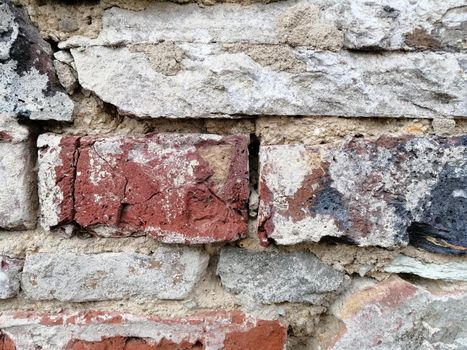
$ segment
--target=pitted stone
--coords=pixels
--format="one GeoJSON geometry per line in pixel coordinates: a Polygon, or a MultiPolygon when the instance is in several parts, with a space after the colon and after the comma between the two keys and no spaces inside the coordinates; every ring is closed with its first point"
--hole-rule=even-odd
{"type": "Polygon", "coordinates": [[[146,255],[134,253],[112,253],[90,254],[56,253],[43,253],[31,254],[26,257],[22,277],[22,289],[28,298],[36,300],[56,300],[76,302],[121,299],[134,297],[145,298],[172,299],[183,299],[188,295],[203,275],[208,263],[209,255],[199,250],[188,248],[161,247],[151,255],[146,255]]]}
{"type": "Polygon", "coordinates": [[[233,248],[224,248],[221,252],[217,273],[221,278],[223,286],[231,292],[252,298],[258,302],[266,304],[286,302],[303,302],[317,304],[324,303],[330,295],[341,290],[344,285],[345,279],[344,274],[322,263],[317,257],[310,253],[300,252],[289,253],[271,252],[249,252],[243,249],[233,248]]]}

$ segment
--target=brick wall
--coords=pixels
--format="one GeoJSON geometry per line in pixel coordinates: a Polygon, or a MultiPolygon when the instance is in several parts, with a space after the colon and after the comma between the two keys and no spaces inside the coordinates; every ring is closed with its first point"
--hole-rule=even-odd
{"type": "Polygon", "coordinates": [[[466,5],[463,0],[374,2],[359,0],[307,0],[268,2],[169,2],[112,0],[76,1],[0,0],[0,349],[149,350],[462,349],[467,348],[467,160],[466,5]]]}

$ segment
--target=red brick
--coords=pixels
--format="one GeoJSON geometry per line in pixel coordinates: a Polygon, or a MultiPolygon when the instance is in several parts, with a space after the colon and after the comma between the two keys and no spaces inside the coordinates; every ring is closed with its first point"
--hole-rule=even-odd
{"type": "Polygon", "coordinates": [[[158,343],[145,340],[141,338],[129,337],[122,337],[118,336],[116,337],[106,338],[100,341],[84,341],[80,340],[72,341],[66,348],[66,350],[200,350],[204,349],[204,346],[195,343],[195,344],[184,341],[178,344],[166,339],[163,339],[158,343]]]}
{"type": "Polygon", "coordinates": [[[116,313],[90,311],[78,313],[40,314],[32,312],[7,312],[0,314],[0,323],[5,331],[10,335],[11,339],[25,348],[33,348],[46,345],[53,348],[72,350],[135,350],[139,349],[152,350],[199,350],[203,349],[216,350],[284,350],[286,341],[287,327],[278,320],[260,320],[237,311],[228,312],[222,311],[216,311],[200,313],[188,317],[171,319],[154,316],[147,317],[116,313]]]}
{"type": "Polygon", "coordinates": [[[14,343],[7,335],[0,332],[0,350],[16,350],[16,347],[14,343]]]}
{"type": "Polygon", "coordinates": [[[281,328],[279,324],[269,321],[260,321],[257,322],[256,327],[252,328],[246,332],[238,331],[227,334],[224,343],[224,350],[260,350],[279,349],[283,349],[286,336],[285,330],[281,328]]]}
{"type": "Polygon", "coordinates": [[[98,235],[126,235],[146,233],[165,242],[198,243],[234,240],[245,235],[247,230],[248,174],[248,136],[241,135],[227,136],[192,134],[187,135],[163,134],[129,137],[113,137],[109,138],[61,136],[46,134],[39,138],[39,180],[42,225],[48,228],[69,224],[76,225],[98,235]]]}
{"type": "Polygon", "coordinates": [[[464,344],[464,340],[467,333],[465,326],[465,304],[467,300],[467,289],[465,285],[459,284],[444,284],[437,281],[432,284],[426,281],[421,284],[413,283],[394,276],[381,282],[377,282],[367,279],[356,279],[351,289],[340,297],[330,309],[332,316],[323,321],[315,335],[318,349],[329,350],[358,349],[413,349],[430,348],[434,343],[438,349],[458,348],[464,344]]]}

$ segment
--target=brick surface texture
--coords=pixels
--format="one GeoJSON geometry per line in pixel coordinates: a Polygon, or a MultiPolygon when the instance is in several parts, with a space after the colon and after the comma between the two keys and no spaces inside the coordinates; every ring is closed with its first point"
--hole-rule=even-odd
{"type": "Polygon", "coordinates": [[[365,0],[284,0],[278,1],[224,0],[126,1],[118,0],[80,1],[0,0],[0,350],[274,350],[467,349],[467,65],[466,0],[369,1],[365,0]]]}
{"type": "Polygon", "coordinates": [[[84,137],[60,137],[52,135],[42,135],[39,140],[39,184],[41,193],[42,217],[45,226],[55,226],[72,222],[81,227],[106,235],[120,235],[144,232],[167,243],[199,243],[234,240],[245,235],[247,228],[248,174],[248,137],[237,135],[223,137],[215,135],[180,135],[174,134],[139,137],[114,137],[106,138],[84,137]]]}

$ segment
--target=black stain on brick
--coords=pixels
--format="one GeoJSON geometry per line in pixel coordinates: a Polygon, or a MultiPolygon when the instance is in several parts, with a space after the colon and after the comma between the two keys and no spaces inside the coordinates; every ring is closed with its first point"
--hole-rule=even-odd
{"type": "Polygon", "coordinates": [[[393,208],[396,215],[399,219],[401,223],[405,221],[406,225],[404,226],[401,225],[400,230],[398,230],[396,234],[393,239],[394,239],[395,243],[400,244],[405,244],[409,243],[409,238],[406,231],[412,220],[412,216],[408,209],[407,209],[405,200],[400,198],[396,198],[391,200],[389,204],[393,208]]]}
{"type": "Polygon", "coordinates": [[[439,182],[432,192],[430,200],[427,203],[423,214],[423,218],[417,222],[412,223],[408,230],[410,240],[410,244],[437,253],[460,254],[467,254],[467,175],[461,176],[456,175],[456,171],[466,171],[450,166],[446,166],[441,173],[439,182]]]}
{"type": "Polygon", "coordinates": [[[31,23],[26,12],[23,8],[17,7],[7,1],[10,11],[13,13],[15,22],[18,25],[19,33],[10,50],[9,59],[15,61],[16,65],[15,72],[21,76],[29,72],[33,67],[41,74],[46,74],[48,78],[47,87],[43,92],[45,96],[52,96],[59,92],[64,91],[59,82],[54,69],[52,58],[53,51],[48,43],[42,39],[38,30],[31,23]]]}
{"type": "Polygon", "coordinates": [[[324,215],[333,218],[340,229],[347,231],[351,229],[351,220],[345,207],[343,201],[342,194],[332,187],[330,185],[330,181],[323,186],[323,190],[319,191],[316,195],[309,209],[311,215],[324,215]]]}

